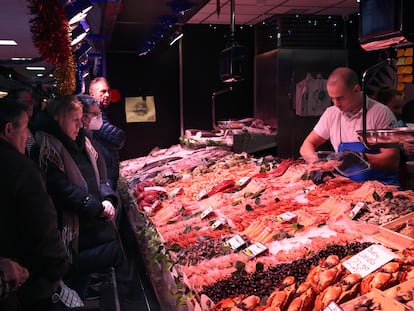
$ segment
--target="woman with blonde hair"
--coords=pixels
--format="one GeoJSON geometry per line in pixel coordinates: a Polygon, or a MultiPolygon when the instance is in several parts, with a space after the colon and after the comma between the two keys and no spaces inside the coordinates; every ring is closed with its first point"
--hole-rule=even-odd
{"type": "Polygon", "coordinates": [[[85,297],[88,280],[91,273],[99,272],[115,265],[119,262],[121,252],[117,237],[118,235],[113,224],[113,219],[117,202],[117,196],[107,182],[105,166],[87,131],[83,128],[82,121],[83,112],[82,105],[75,96],[62,96],[54,99],[48,104],[45,111],[38,114],[33,122],[35,130],[35,137],[39,147],[38,161],[41,168],[46,174],[48,190],[58,211],[60,229],[66,248],[68,257],[74,267],[72,276],[68,283],[79,293],[82,298],[85,297]]]}

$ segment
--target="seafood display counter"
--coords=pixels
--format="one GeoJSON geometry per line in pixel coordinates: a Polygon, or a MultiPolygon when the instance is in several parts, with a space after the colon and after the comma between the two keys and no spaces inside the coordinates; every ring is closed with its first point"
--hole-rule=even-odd
{"type": "Polygon", "coordinates": [[[310,165],[300,160],[280,159],[272,157],[254,158],[217,147],[209,147],[193,150],[178,145],[167,149],[153,151],[146,157],[128,160],[121,163],[121,192],[142,253],[163,310],[250,310],[254,311],[291,310],[339,310],[347,303],[347,311],[351,300],[377,291],[381,292],[414,279],[414,241],[409,229],[395,233],[394,229],[403,223],[409,228],[413,222],[414,194],[409,191],[399,191],[395,186],[387,186],[375,181],[358,183],[332,172],[335,163],[329,161],[310,165]],[[325,172],[316,184],[314,175],[325,172]],[[333,304],[339,309],[328,309],[333,304]],[[397,238],[403,234],[405,239],[397,238]]]}

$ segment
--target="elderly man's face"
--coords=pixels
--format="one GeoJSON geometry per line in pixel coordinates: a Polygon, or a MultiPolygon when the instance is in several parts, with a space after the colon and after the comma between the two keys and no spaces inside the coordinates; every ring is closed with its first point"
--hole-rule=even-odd
{"type": "Polygon", "coordinates": [[[110,90],[109,85],[103,81],[100,81],[95,84],[94,84],[93,88],[90,92],[91,97],[92,96],[100,102],[101,107],[106,108],[110,103],[110,93],[109,95],[110,90]]]}

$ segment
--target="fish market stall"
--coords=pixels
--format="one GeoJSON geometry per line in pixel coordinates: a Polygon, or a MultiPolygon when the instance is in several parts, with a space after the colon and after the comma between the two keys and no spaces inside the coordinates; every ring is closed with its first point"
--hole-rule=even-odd
{"type": "Polygon", "coordinates": [[[375,290],[381,291],[414,278],[414,238],[408,236],[404,239],[395,238],[399,233],[383,227],[405,215],[407,224],[413,222],[413,193],[372,181],[358,183],[336,173],[337,159],[307,165],[303,160],[283,159],[271,157],[253,158],[245,154],[237,154],[219,146],[189,149],[179,145],[167,149],[155,150],[146,157],[121,162],[121,179],[123,198],[128,201],[128,212],[137,236],[138,246],[146,261],[149,273],[163,310],[286,310],[324,310],[332,302],[339,305],[375,290]],[[372,264],[363,271],[354,265],[357,259],[370,257],[374,252],[386,261],[370,260],[372,264]],[[316,180],[315,174],[325,172],[316,180]]]}

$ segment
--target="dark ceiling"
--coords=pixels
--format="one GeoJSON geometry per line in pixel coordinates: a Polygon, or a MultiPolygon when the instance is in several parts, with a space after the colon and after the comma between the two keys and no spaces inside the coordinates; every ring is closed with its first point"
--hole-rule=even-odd
{"type": "MultiPolygon", "coordinates": [[[[92,0],[94,7],[89,13],[87,19],[91,29],[88,39],[95,47],[95,54],[108,52],[131,53],[139,54],[149,50],[160,41],[164,40],[183,24],[230,24],[230,8],[231,0],[92,0]]],[[[47,76],[54,71],[53,65],[43,62],[32,62],[33,65],[45,65],[47,69],[44,78],[35,77],[36,72],[29,72],[24,68],[28,63],[11,62],[10,57],[23,57],[37,59],[42,58],[37,49],[33,46],[30,29],[30,15],[28,9],[29,0],[2,0],[2,9],[0,13],[0,39],[13,39],[18,42],[18,46],[0,46],[0,69],[3,74],[0,78],[0,86],[4,86],[8,70],[13,70],[28,83],[43,83],[45,79],[49,82],[54,79],[47,76]]],[[[235,24],[240,25],[254,25],[276,14],[314,14],[347,16],[358,11],[358,5],[357,0],[234,0],[235,8],[235,24]]]]}

